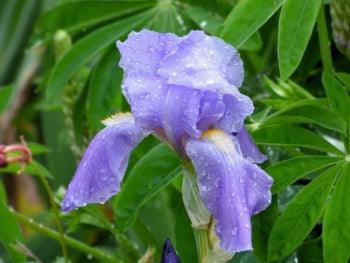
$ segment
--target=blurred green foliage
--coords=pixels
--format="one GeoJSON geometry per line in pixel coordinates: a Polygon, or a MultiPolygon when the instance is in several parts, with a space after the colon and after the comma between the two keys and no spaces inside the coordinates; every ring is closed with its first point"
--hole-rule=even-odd
{"type": "MultiPolygon", "coordinates": [[[[350,255],[350,198],[346,191],[350,188],[350,98],[350,64],[348,58],[337,50],[328,32],[331,24],[328,3],[317,0],[71,0],[2,0],[0,7],[0,143],[7,144],[19,141],[19,135],[25,135],[35,160],[25,168],[24,173],[34,177],[25,177],[16,174],[21,167],[12,164],[0,169],[0,262],[66,262],[61,248],[68,247],[68,256],[72,262],[137,262],[150,246],[156,249],[154,262],[159,262],[161,245],[167,237],[171,237],[183,263],[197,262],[197,254],[192,230],[181,199],[181,172],[176,154],[149,136],[133,152],[121,192],[106,205],[91,205],[68,214],[59,214],[57,209],[67,185],[88,142],[101,127],[101,120],[116,112],[128,111],[129,107],[121,92],[122,70],[118,67],[119,55],[114,43],[116,39],[125,39],[129,32],[144,28],[183,35],[193,29],[200,29],[217,36],[238,48],[245,65],[245,80],[242,91],[254,99],[256,111],[247,124],[256,142],[270,159],[264,166],[274,179],[272,206],[253,218],[253,235],[254,251],[237,254],[230,262],[306,262],[347,263],[350,255]],[[44,186],[47,179],[51,187],[44,186]]],[[[339,25],[349,24],[347,16],[333,17],[339,25]]],[[[340,0],[331,0],[338,8],[340,0]]]]}

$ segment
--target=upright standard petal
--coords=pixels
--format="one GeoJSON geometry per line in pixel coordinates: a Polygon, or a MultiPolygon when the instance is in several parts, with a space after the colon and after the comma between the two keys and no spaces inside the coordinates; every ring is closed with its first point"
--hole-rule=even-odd
{"type": "Polygon", "coordinates": [[[186,145],[186,151],[192,162],[196,171],[199,190],[202,199],[207,208],[213,215],[216,220],[216,232],[221,241],[221,248],[229,252],[238,252],[252,249],[251,234],[251,216],[263,210],[270,204],[271,198],[270,189],[272,185],[272,178],[256,165],[245,159],[240,153],[239,146],[235,138],[231,135],[219,130],[210,130],[202,134],[202,139],[189,139],[186,145]]]}
{"type": "Polygon", "coordinates": [[[265,161],[266,161],[267,157],[261,153],[257,146],[254,143],[246,128],[243,126],[241,130],[237,133],[236,137],[240,147],[241,152],[244,158],[253,163],[261,163],[265,161]]]}
{"type": "Polygon", "coordinates": [[[176,254],[176,253],[171,244],[171,241],[168,239],[167,239],[164,244],[162,251],[162,257],[160,263],[181,263],[180,260],[176,254]]]}
{"type": "Polygon", "coordinates": [[[130,153],[137,144],[142,140],[145,135],[138,126],[135,125],[134,119],[131,114],[120,114],[108,119],[104,123],[109,125],[97,134],[88,147],[71,182],[68,187],[66,194],[61,206],[63,212],[67,212],[90,203],[104,203],[111,197],[117,193],[120,189],[120,184],[124,176],[127,166],[130,153]]]}
{"type": "Polygon", "coordinates": [[[230,45],[218,38],[208,36],[202,31],[191,31],[188,35],[184,37],[175,50],[163,59],[161,60],[158,72],[161,76],[167,78],[170,84],[182,85],[194,87],[198,88],[209,87],[213,85],[227,86],[231,85],[237,88],[240,87],[243,81],[243,64],[237,51],[230,45]]]}
{"type": "Polygon", "coordinates": [[[182,38],[175,35],[171,33],[160,33],[144,29],[139,32],[131,32],[128,37],[124,42],[117,41],[117,47],[121,55],[120,66],[126,71],[137,71],[151,73],[156,73],[161,59],[172,52],[176,47],[182,38]]]}

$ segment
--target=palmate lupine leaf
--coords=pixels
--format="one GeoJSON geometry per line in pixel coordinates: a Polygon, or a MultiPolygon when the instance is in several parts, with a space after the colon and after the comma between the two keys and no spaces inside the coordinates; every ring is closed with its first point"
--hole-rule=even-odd
{"type": "Polygon", "coordinates": [[[261,144],[289,146],[303,147],[320,151],[325,152],[329,152],[334,153],[338,155],[342,155],[342,152],[319,135],[309,130],[291,125],[274,125],[263,127],[251,133],[256,143],[261,144]]]}
{"type": "Polygon", "coordinates": [[[332,23],[333,33],[333,37],[335,42],[338,49],[350,59],[350,2],[347,0],[330,0],[332,23]]]}
{"type": "Polygon", "coordinates": [[[274,183],[272,189],[272,193],[277,193],[285,189],[289,185],[293,183],[304,176],[310,173],[321,169],[331,165],[341,160],[341,157],[321,156],[311,156],[308,155],[304,156],[300,156],[286,160],[280,162],[268,167],[266,170],[274,179],[274,183]]]}
{"type": "Polygon", "coordinates": [[[302,100],[291,104],[272,114],[265,119],[261,124],[262,125],[280,124],[287,123],[298,123],[315,124],[328,129],[336,131],[341,133],[346,134],[346,124],[344,120],[333,111],[330,108],[326,100],[324,99],[308,99],[306,100],[302,100]]]}
{"type": "Polygon", "coordinates": [[[343,166],[342,162],[321,174],[298,193],[289,204],[285,210],[275,223],[269,238],[268,249],[268,257],[269,261],[277,260],[290,254],[307,236],[320,218],[324,207],[335,181],[343,166]]]}

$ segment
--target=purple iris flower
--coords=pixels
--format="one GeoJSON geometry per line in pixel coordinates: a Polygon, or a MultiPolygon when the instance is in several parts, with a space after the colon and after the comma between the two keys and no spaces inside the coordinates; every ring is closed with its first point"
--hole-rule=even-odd
{"type": "Polygon", "coordinates": [[[197,175],[197,182],[201,199],[216,221],[215,229],[220,241],[221,248],[229,252],[237,252],[252,249],[251,238],[251,216],[263,210],[270,204],[272,179],[255,164],[265,161],[266,157],[256,147],[244,126],[244,119],[252,113],[254,108],[251,100],[239,92],[243,79],[243,65],[238,53],[235,49],[218,38],[209,36],[201,31],[192,31],[182,38],[170,33],[158,33],[143,29],[140,33],[132,32],[126,41],[116,43],[121,55],[120,66],[124,69],[123,92],[131,106],[132,113],[115,115],[104,121],[107,127],[98,133],[89,146],[69,186],[62,204],[62,210],[67,212],[90,203],[103,203],[118,192],[126,169],[130,152],[145,136],[151,133],[172,145],[182,158],[188,158],[192,163],[197,175]]]}
{"type": "Polygon", "coordinates": [[[162,251],[162,255],[160,263],[181,263],[181,262],[178,257],[176,253],[171,244],[171,241],[168,239],[167,239],[164,244],[162,251]]]}

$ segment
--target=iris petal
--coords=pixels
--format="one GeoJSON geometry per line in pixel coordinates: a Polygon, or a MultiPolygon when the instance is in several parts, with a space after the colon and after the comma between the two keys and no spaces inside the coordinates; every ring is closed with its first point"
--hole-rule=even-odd
{"type": "Polygon", "coordinates": [[[243,157],[253,163],[261,163],[265,161],[266,161],[267,157],[261,153],[257,146],[254,143],[246,128],[243,126],[236,136],[242,153],[243,157]]]}
{"type": "Polygon", "coordinates": [[[68,212],[82,206],[92,203],[103,203],[118,192],[120,188],[120,184],[124,176],[127,166],[130,153],[137,144],[142,140],[145,135],[138,126],[135,125],[134,118],[129,115],[122,115],[106,122],[110,124],[96,135],[88,147],[72,180],[69,185],[61,207],[63,212],[68,212]]]}
{"type": "Polygon", "coordinates": [[[162,128],[163,122],[162,110],[164,102],[167,92],[168,88],[161,79],[156,77],[150,73],[132,72],[126,72],[123,83],[123,91],[125,96],[130,104],[132,112],[136,119],[138,124],[143,127],[151,129],[157,129],[162,128]]]}
{"type": "Polygon", "coordinates": [[[155,73],[157,70],[159,65],[159,61],[175,49],[178,42],[180,42],[182,38],[175,35],[171,33],[159,33],[144,29],[139,32],[131,32],[128,37],[124,42],[117,41],[117,47],[121,55],[120,66],[126,71],[132,70],[151,73],[155,73]]]}
{"type": "Polygon", "coordinates": [[[237,88],[241,86],[243,79],[243,64],[237,51],[231,46],[220,39],[215,37],[209,37],[202,31],[192,31],[177,44],[177,49],[161,60],[158,72],[161,76],[167,78],[170,84],[183,85],[198,88],[208,88],[219,85],[223,88],[231,85],[237,88]]]}
{"type": "Polygon", "coordinates": [[[203,134],[202,139],[189,139],[186,145],[186,150],[193,164],[197,174],[197,179],[201,198],[208,209],[213,215],[217,222],[216,227],[216,232],[221,241],[221,248],[229,252],[238,252],[252,249],[251,238],[251,224],[250,220],[251,216],[263,210],[270,204],[271,198],[270,188],[272,184],[272,179],[261,169],[241,156],[238,144],[233,136],[218,130],[210,130],[203,134]]]}

